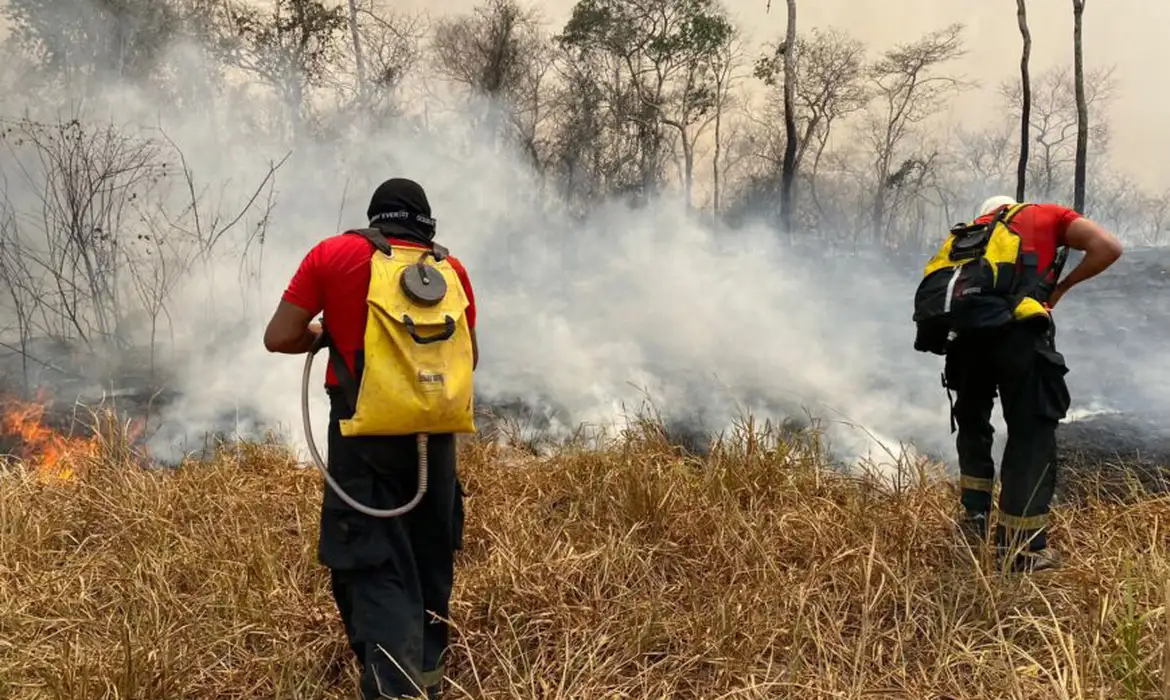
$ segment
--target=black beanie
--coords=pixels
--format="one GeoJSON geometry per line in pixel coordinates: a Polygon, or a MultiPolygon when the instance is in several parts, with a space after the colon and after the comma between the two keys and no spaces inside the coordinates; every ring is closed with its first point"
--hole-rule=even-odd
{"type": "Polygon", "coordinates": [[[379,185],[372,196],[367,211],[369,223],[381,229],[396,233],[407,233],[422,237],[429,241],[435,236],[435,221],[431,216],[431,209],[425,192],[419,184],[411,180],[403,178],[392,178],[379,185]]]}

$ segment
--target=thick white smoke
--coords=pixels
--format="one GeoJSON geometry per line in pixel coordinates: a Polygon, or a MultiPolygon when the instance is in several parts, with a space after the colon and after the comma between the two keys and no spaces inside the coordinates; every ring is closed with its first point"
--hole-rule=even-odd
{"type": "MultiPolygon", "coordinates": [[[[166,356],[178,397],[160,416],[149,447],[163,460],[200,447],[204,433],[229,428],[246,437],[273,426],[301,445],[299,398],[302,356],[270,355],[261,344],[264,325],[302,256],[318,241],[347,227],[363,226],[369,194],[384,179],[401,175],[419,181],[428,191],[441,242],[466,263],[477,293],[481,362],[476,381],[481,397],[550,406],[566,431],[580,422],[611,423],[649,397],[664,415],[718,430],[743,411],[777,419],[812,412],[827,424],[831,440],[844,457],[881,456],[904,439],[944,458],[953,457],[945,396],[938,380],[942,360],[914,352],[910,305],[917,268],[900,268],[875,257],[835,259],[831,254],[782,246],[775,231],[755,224],[735,230],[715,230],[670,197],[635,211],[617,202],[598,207],[582,220],[568,215],[519,155],[474,132],[458,111],[424,120],[406,118],[373,125],[356,119],[350,131],[319,141],[279,141],[245,125],[280,109],[259,93],[207,102],[204,109],[173,110],[142,89],[112,84],[82,115],[135,129],[160,128],[180,148],[199,187],[223,212],[236,211],[253,195],[271,163],[289,156],[259,199],[275,197],[262,248],[244,246],[259,223],[256,210],[225,234],[231,245],[183,280],[171,296],[166,356]]],[[[326,359],[318,358],[312,404],[321,440],[327,408],[320,387],[326,359]]],[[[12,185],[13,208],[29,210],[36,192],[12,185]]],[[[57,116],[49,104],[32,106],[33,116],[57,116]]],[[[178,181],[170,192],[179,208],[186,186],[178,181]]],[[[190,66],[196,53],[182,52],[190,66]]]]}
{"type": "MultiPolygon", "coordinates": [[[[351,193],[342,208],[343,226],[362,226],[369,192],[387,176],[410,176],[427,188],[442,242],[469,267],[479,306],[481,362],[476,381],[482,398],[554,406],[567,431],[579,422],[611,424],[648,397],[667,417],[702,418],[707,428],[724,429],[738,411],[769,412],[773,418],[800,414],[805,407],[837,426],[831,432],[845,452],[856,456],[871,446],[864,430],[844,425],[853,421],[888,439],[915,435],[942,450],[945,440],[945,399],[940,389],[913,399],[914,386],[934,388],[932,362],[912,352],[912,329],[905,320],[906,286],[896,271],[858,264],[829,273],[815,258],[778,245],[776,231],[760,226],[718,233],[685,213],[679,202],[666,199],[636,211],[616,203],[595,210],[582,222],[561,212],[515,155],[469,138],[454,124],[433,135],[384,128],[346,146],[362,156],[345,169],[323,163],[339,154],[334,143],[320,157],[308,149],[296,151],[278,178],[279,202],[271,224],[261,287],[239,331],[200,347],[209,332],[198,322],[187,340],[194,352],[181,376],[181,399],[168,413],[172,429],[157,438],[156,449],[200,426],[221,425],[238,405],[292,429],[292,438],[299,438],[298,377],[303,358],[269,355],[259,342],[264,323],[300,258],[315,242],[336,232],[340,195],[337,183],[349,180],[351,193]]],[[[258,165],[278,154],[253,144],[231,144],[232,161],[258,165]]],[[[219,310],[238,305],[232,270],[218,270],[219,310]]],[[[207,180],[248,181],[241,170],[215,163],[204,166],[207,180]]],[[[184,292],[192,307],[203,302],[209,282],[194,278],[184,292]]],[[[313,408],[323,419],[325,403],[318,399],[313,408]]],[[[198,141],[186,150],[202,151],[198,141]]]]}

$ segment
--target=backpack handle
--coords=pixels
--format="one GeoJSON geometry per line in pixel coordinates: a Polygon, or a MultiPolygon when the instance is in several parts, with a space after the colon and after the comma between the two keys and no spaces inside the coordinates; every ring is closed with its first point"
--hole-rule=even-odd
{"type": "Polygon", "coordinates": [[[424,337],[419,335],[414,322],[409,315],[405,314],[402,316],[403,322],[412,338],[419,344],[428,344],[448,339],[453,336],[455,329],[455,323],[453,318],[449,315],[445,315],[445,329],[438,334],[432,336],[424,337]]]}

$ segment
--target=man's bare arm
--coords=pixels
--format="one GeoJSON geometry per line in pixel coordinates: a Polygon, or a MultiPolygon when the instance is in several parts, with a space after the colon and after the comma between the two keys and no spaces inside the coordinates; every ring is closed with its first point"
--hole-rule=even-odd
{"type": "Polygon", "coordinates": [[[314,316],[303,308],[281,299],[265,331],[264,344],[267,350],[274,353],[297,354],[308,352],[321,333],[320,324],[310,322],[314,316]]]}
{"type": "Polygon", "coordinates": [[[473,353],[473,371],[477,368],[478,362],[478,347],[476,331],[473,327],[470,331],[470,336],[473,353]]]}
{"type": "Polygon", "coordinates": [[[1069,247],[1085,253],[1078,265],[1058,283],[1049,304],[1054,307],[1061,297],[1077,284],[1092,278],[1109,268],[1122,255],[1122,246],[1116,237],[1095,222],[1082,217],[1069,224],[1065,238],[1069,247]]]}

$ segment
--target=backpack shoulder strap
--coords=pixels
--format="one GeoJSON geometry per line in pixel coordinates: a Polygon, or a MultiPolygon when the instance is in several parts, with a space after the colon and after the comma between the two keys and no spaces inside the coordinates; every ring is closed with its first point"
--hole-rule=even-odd
{"type": "Polygon", "coordinates": [[[1016,205],[1016,207],[1010,208],[1002,208],[998,210],[993,218],[985,223],[978,223],[979,216],[968,222],[960,222],[953,225],[949,231],[952,236],[961,236],[976,231],[987,229],[993,229],[997,223],[1002,222],[1007,224],[1024,205],[1016,205]]]}
{"type": "Polygon", "coordinates": [[[360,235],[370,242],[378,251],[388,256],[392,255],[392,249],[389,242],[384,234],[379,230],[375,228],[364,228],[362,229],[352,229],[351,232],[360,235]]]}
{"type": "MultiPolygon", "coordinates": [[[[392,255],[392,249],[388,240],[384,233],[380,230],[376,228],[365,228],[363,229],[352,229],[350,232],[360,235],[367,239],[379,251],[388,256],[392,255]]],[[[449,250],[445,247],[437,243],[431,242],[428,248],[436,261],[441,261],[449,256],[449,250]]]]}
{"type": "MultiPolygon", "coordinates": [[[[1068,245],[1058,245],[1053,258],[1047,267],[1042,271],[1036,270],[1035,279],[1019,294],[1020,298],[1039,295],[1039,301],[1046,302],[1061,275],[1069,253],[1068,245]]],[[[1009,209],[1004,222],[1007,226],[1019,213],[1034,204],[1025,202],[1015,205],[1009,209]]]]}
{"type": "Polygon", "coordinates": [[[1002,210],[1002,222],[1006,225],[1010,225],[1013,219],[1022,211],[1033,204],[1026,202],[1017,204],[1002,210]]]}
{"type": "Polygon", "coordinates": [[[359,387],[354,375],[349,369],[334,342],[327,329],[323,328],[320,342],[323,347],[328,348],[330,364],[336,376],[341,389],[351,410],[356,410],[359,387]]]}
{"type": "MultiPolygon", "coordinates": [[[[1052,272],[1054,279],[1058,279],[1061,274],[1069,253],[1068,245],[1058,245],[1055,256],[1049,266],[1047,267],[1042,276],[1046,277],[1052,272]]],[[[1013,206],[1004,223],[1007,224],[1013,219],[1023,210],[1035,204],[1026,202],[1013,206]]]]}

